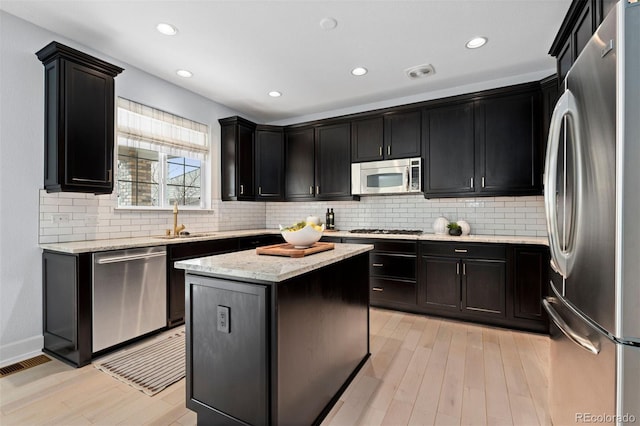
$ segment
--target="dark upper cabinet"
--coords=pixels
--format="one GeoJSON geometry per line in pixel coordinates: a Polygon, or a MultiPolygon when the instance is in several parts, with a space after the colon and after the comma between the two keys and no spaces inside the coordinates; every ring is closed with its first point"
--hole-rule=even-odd
{"type": "Polygon", "coordinates": [[[351,196],[351,172],[350,137],[351,133],[350,122],[332,125],[320,126],[315,129],[315,169],[316,199],[332,199],[347,198],[351,196]]]}
{"type": "Polygon", "coordinates": [[[425,193],[435,197],[441,194],[474,192],[473,181],[475,174],[475,168],[474,113],[473,102],[466,103],[425,110],[423,114],[424,166],[424,182],[423,189],[425,193]]]}
{"type": "Polygon", "coordinates": [[[540,164],[540,118],[539,111],[540,93],[538,88],[530,92],[519,94],[511,94],[479,101],[476,105],[475,117],[477,174],[475,183],[477,192],[495,195],[521,195],[542,193],[542,174],[540,164]]]}
{"type": "Polygon", "coordinates": [[[284,177],[285,173],[284,160],[284,133],[282,127],[276,126],[263,126],[259,125],[256,129],[255,144],[255,167],[257,194],[256,200],[264,200],[279,201],[284,199],[284,177]]]}
{"type": "Polygon", "coordinates": [[[559,92],[557,82],[557,75],[552,75],[541,81],[541,96],[542,106],[541,110],[542,116],[541,121],[542,125],[541,130],[542,134],[540,151],[541,167],[543,169],[546,156],[546,148],[551,118],[554,109],[559,96],[559,92]]]}
{"type": "Polygon", "coordinates": [[[616,0],[573,0],[566,14],[559,30],[554,40],[550,49],[549,54],[556,57],[559,83],[563,81],[568,71],[579,55],[592,35],[618,1],[616,0]]]}
{"type": "Polygon", "coordinates": [[[379,160],[383,159],[384,145],[384,121],[381,115],[376,117],[352,121],[351,125],[352,141],[352,162],[362,162],[379,160]]]}
{"type": "Polygon", "coordinates": [[[56,42],[52,42],[36,53],[45,67],[45,144],[44,185],[47,192],[59,192],[64,191],[103,194],[111,193],[113,189],[114,127],[114,79],[123,69],[56,42]]]}
{"type": "Polygon", "coordinates": [[[481,93],[476,100],[436,106],[423,110],[424,194],[428,198],[438,197],[516,195],[539,195],[542,189],[540,119],[540,85],[528,83],[494,91],[481,93]]]}
{"type": "Polygon", "coordinates": [[[221,165],[222,169],[221,182],[221,200],[255,200],[254,167],[254,152],[255,124],[238,116],[218,120],[221,126],[221,165]]]}
{"type": "Polygon", "coordinates": [[[400,110],[375,117],[353,121],[351,124],[352,128],[352,162],[359,162],[401,158],[418,157],[421,149],[421,110],[412,110],[408,111],[400,110]]]}
{"type": "Polygon", "coordinates": [[[385,159],[389,159],[415,157],[419,157],[421,149],[421,110],[413,110],[390,113],[384,115],[384,153],[385,159]]]}
{"type": "Polygon", "coordinates": [[[314,151],[315,143],[314,128],[305,128],[303,129],[294,129],[286,131],[285,136],[285,198],[288,200],[301,200],[314,198],[315,194],[315,155],[314,151]]]}

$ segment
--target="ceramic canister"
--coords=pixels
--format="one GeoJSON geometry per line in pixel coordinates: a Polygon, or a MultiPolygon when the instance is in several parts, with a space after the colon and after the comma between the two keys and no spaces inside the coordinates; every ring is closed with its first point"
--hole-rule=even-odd
{"type": "Polygon", "coordinates": [[[435,234],[442,235],[446,234],[448,231],[447,226],[450,222],[444,217],[439,217],[434,221],[433,225],[433,229],[435,233],[435,234]]]}

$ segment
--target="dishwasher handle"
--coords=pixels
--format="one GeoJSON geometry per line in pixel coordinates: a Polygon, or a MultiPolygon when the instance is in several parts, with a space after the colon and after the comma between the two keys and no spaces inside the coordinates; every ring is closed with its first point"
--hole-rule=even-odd
{"type": "Polygon", "coordinates": [[[96,261],[97,264],[107,264],[125,262],[135,260],[142,260],[151,258],[160,257],[166,256],[166,251],[161,252],[138,254],[133,255],[117,256],[107,257],[101,258],[96,261]]]}

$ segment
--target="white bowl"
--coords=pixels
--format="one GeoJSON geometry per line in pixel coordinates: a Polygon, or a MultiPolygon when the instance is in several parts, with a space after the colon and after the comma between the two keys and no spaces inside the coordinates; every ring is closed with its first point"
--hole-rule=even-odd
{"type": "Polygon", "coordinates": [[[322,236],[324,228],[324,224],[322,225],[320,231],[317,230],[312,226],[308,224],[303,228],[299,230],[295,231],[284,231],[282,225],[280,225],[281,233],[283,237],[288,243],[293,245],[296,248],[307,248],[312,246],[315,242],[319,241],[322,236]]]}

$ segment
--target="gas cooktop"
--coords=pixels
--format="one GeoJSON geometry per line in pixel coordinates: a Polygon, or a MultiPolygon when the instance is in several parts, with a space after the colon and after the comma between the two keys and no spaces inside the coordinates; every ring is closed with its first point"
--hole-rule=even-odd
{"type": "Polygon", "coordinates": [[[391,229],[356,229],[349,231],[350,233],[363,234],[391,234],[412,235],[419,235],[424,232],[421,230],[413,230],[391,229]]]}

